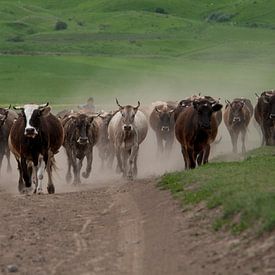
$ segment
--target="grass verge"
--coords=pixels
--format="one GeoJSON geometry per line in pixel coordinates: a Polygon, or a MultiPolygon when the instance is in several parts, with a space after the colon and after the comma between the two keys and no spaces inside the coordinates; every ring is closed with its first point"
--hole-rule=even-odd
{"type": "Polygon", "coordinates": [[[209,209],[213,209],[219,207],[221,210],[220,215],[213,220],[213,227],[215,230],[224,229],[230,229],[232,233],[238,234],[251,227],[256,234],[261,234],[266,231],[272,231],[275,227],[275,147],[262,147],[248,153],[244,161],[211,163],[193,170],[165,174],[160,180],[159,184],[163,189],[168,189],[185,205],[194,205],[204,201],[209,209]]]}

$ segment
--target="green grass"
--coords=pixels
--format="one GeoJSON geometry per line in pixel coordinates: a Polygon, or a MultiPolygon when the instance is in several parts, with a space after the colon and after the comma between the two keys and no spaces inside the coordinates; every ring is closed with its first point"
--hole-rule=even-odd
{"type": "Polygon", "coordinates": [[[173,173],[162,176],[159,184],[163,188],[168,189],[185,205],[193,205],[204,201],[209,209],[220,208],[222,213],[213,221],[213,227],[216,231],[222,228],[229,228],[234,233],[240,233],[246,229],[253,228],[254,232],[260,234],[266,231],[274,230],[275,226],[275,172],[274,168],[275,164],[275,149],[272,147],[265,147],[251,151],[243,162],[223,162],[211,163],[193,170],[173,173]]]}

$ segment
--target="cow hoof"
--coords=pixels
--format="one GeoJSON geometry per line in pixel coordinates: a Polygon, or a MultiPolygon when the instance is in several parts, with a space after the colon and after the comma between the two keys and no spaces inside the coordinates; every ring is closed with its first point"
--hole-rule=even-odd
{"type": "Polygon", "coordinates": [[[128,175],[127,178],[128,180],[133,181],[134,178],[133,175],[128,175]]]}
{"type": "Polygon", "coordinates": [[[54,194],[55,193],[55,189],[54,185],[49,185],[48,187],[47,185],[47,190],[49,194],[54,194]]]}
{"type": "Polygon", "coordinates": [[[83,177],[87,179],[89,177],[89,173],[83,172],[82,174],[82,178],[83,177]]]}
{"type": "MultiPolygon", "coordinates": [[[[37,191],[37,193],[38,195],[43,194],[42,188],[41,190],[40,187],[37,191]]],[[[53,191],[53,193],[54,193],[54,192],[53,191]]]]}

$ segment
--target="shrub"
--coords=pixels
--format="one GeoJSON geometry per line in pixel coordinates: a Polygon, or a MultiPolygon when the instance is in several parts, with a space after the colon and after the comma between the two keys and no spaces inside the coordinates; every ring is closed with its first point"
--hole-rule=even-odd
{"type": "Polygon", "coordinates": [[[61,21],[57,21],[55,26],[55,30],[63,30],[67,29],[68,26],[66,22],[61,21]]]}
{"type": "Polygon", "coordinates": [[[24,42],[24,39],[20,36],[13,36],[15,37],[8,38],[7,41],[12,42],[24,42]]]}
{"type": "Polygon", "coordinates": [[[164,14],[168,14],[163,8],[157,7],[155,10],[156,13],[164,14]]]}
{"type": "Polygon", "coordinates": [[[212,12],[211,15],[210,13],[206,19],[206,21],[211,22],[226,22],[231,20],[235,15],[233,14],[228,14],[220,12],[212,12]]]}

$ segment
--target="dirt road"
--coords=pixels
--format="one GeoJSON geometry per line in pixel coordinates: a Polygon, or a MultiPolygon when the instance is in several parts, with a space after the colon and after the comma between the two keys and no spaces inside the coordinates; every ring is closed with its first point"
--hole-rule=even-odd
{"type": "Polygon", "coordinates": [[[109,185],[88,190],[50,195],[14,195],[1,190],[0,195],[0,273],[7,274],[14,270],[19,274],[150,274],[274,274],[275,270],[274,255],[274,238],[269,236],[257,241],[240,239],[224,232],[213,232],[208,211],[202,205],[187,211],[183,211],[167,191],[158,190],[154,178],[127,183],[115,182],[109,185]]]}

